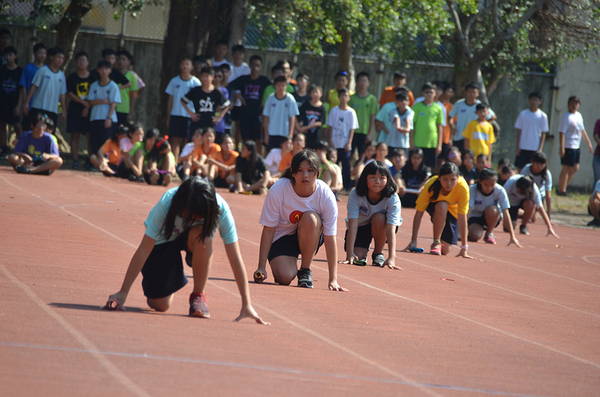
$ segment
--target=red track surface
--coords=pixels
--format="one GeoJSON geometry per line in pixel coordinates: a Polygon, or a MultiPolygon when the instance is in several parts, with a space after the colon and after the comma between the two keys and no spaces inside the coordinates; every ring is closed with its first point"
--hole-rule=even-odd
{"type": "MultiPolygon", "coordinates": [[[[138,278],[128,298],[126,312],[108,312],[99,309],[120,286],[129,261],[144,232],[143,221],[165,189],[78,172],[61,171],[50,177],[19,175],[7,167],[0,168],[0,396],[62,395],[104,396],[295,395],[448,396],[497,394],[504,395],[600,395],[600,256],[598,232],[557,225],[560,240],[545,236],[543,223],[530,226],[531,237],[520,237],[526,248],[506,247],[508,234],[497,233],[498,245],[472,244],[470,252],[478,260],[399,253],[397,262],[405,271],[339,265],[339,284],[351,290],[347,294],[328,291],[324,249],[318,254],[313,266],[314,290],[250,283],[253,303],[260,316],[273,324],[266,328],[248,320],[233,324],[241,303],[219,236],[215,237],[215,258],[207,291],[212,318],[207,320],[186,317],[191,283],[176,295],[172,309],[165,314],[148,311],[138,278]]],[[[222,193],[233,211],[249,278],[257,265],[262,198],[222,193]]],[[[399,250],[408,243],[414,210],[406,209],[397,238],[399,250]]],[[[431,241],[431,223],[423,221],[419,245],[427,249],[431,241]]],[[[345,203],[340,203],[338,245],[342,259],[345,203]]]]}

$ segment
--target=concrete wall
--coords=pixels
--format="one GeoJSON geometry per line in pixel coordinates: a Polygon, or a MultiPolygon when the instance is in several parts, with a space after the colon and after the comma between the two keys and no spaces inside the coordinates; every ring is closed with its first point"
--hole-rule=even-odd
{"type": "MultiPolygon", "coordinates": [[[[542,109],[550,116],[551,132],[544,149],[550,160],[550,167],[556,183],[560,172],[560,160],[558,156],[558,138],[556,130],[562,114],[566,109],[567,97],[577,94],[583,103],[581,110],[589,133],[593,133],[593,125],[598,117],[594,103],[594,95],[598,88],[597,66],[595,62],[574,61],[566,64],[559,74],[557,99],[551,112],[553,76],[529,74],[514,88],[504,80],[490,99],[490,104],[498,116],[501,132],[494,150],[493,162],[505,156],[514,161],[516,138],[514,123],[520,111],[528,107],[528,94],[533,91],[539,91],[543,96],[542,109]]],[[[140,94],[136,110],[136,119],[151,128],[156,124],[155,116],[160,97],[159,91],[162,44],[157,40],[124,39],[124,47],[134,55],[137,61],[135,70],[148,85],[140,94]]],[[[407,72],[409,85],[417,97],[423,83],[434,80],[450,81],[452,74],[452,65],[430,65],[407,63],[401,65],[381,64],[369,60],[355,59],[355,72],[368,71],[371,75],[370,91],[378,97],[384,87],[391,84],[394,70],[401,70],[407,72]]],[[[302,72],[310,76],[311,82],[322,86],[326,92],[333,87],[333,77],[338,69],[337,57],[333,56],[318,57],[310,54],[300,54],[296,57],[285,51],[261,51],[249,49],[246,54],[246,60],[255,53],[263,57],[263,74],[269,76],[271,67],[279,60],[286,58],[296,63],[295,73],[302,72]]],[[[90,56],[92,69],[100,59],[102,49],[108,47],[116,48],[121,45],[118,37],[88,33],[81,33],[78,39],[76,51],[85,50],[90,56]]],[[[13,33],[13,45],[18,48],[21,66],[30,61],[32,31],[27,28],[9,27],[13,33]]],[[[582,151],[581,169],[572,182],[573,186],[590,188],[592,184],[591,156],[586,150],[582,151]]],[[[49,33],[37,33],[41,42],[54,43],[54,36],[49,33]]],[[[67,74],[73,72],[74,64],[70,63],[67,74]]]]}

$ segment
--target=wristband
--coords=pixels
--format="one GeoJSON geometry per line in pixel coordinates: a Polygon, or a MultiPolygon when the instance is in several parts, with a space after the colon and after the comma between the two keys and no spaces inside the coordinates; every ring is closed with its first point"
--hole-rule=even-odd
{"type": "Polygon", "coordinates": [[[464,250],[468,250],[469,246],[467,245],[462,245],[464,246],[459,247],[464,250]]]}

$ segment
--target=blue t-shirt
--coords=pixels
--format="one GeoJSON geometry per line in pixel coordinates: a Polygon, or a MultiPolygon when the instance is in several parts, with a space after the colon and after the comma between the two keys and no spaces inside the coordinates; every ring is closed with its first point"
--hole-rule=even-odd
{"type": "MultiPolygon", "coordinates": [[[[35,75],[40,68],[33,63],[29,63],[24,67],[23,72],[19,81],[19,86],[25,87],[27,93],[28,93],[35,75]]],[[[31,109],[32,104],[36,94],[34,94],[31,99],[29,104],[31,109]]]]}
{"type": "MultiPolygon", "coordinates": [[[[161,244],[175,240],[179,235],[185,231],[183,226],[184,218],[179,215],[175,218],[175,227],[172,235],[168,240],[164,238],[162,231],[165,219],[174,196],[179,188],[172,188],[165,193],[149,214],[144,224],[146,228],[145,234],[156,241],[156,245],[161,244]]],[[[238,239],[234,220],[228,205],[222,197],[217,193],[216,198],[220,211],[217,227],[225,245],[235,243],[238,239]]],[[[193,224],[192,226],[201,225],[202,221],[193,224]]]]}
{"type": "MultiPolygon", "coordinates": [[[[376,120],[381,121],[389,132],[391,128],[391,122],[388,117],[387,117],[391,109],[396,108],[395,102],[393,101],[387,103],[383,105],[376,116],[376,120]]],[[[377,143],[385,142],[387,138],[388,134],[382,129],[379,133],[378,139],[377,143]]]]}
{"type": "Polygon", "coordinates": [[[412,130],[413,128],[413,120],[414,114],[413,110],[407,107],[402,115],[399,113],[398,108],[394,106],[388,113],[387,116],[390,126],[388,129],[389,133],[386,140],[387,146],[394,148],[402,148],[406,149],[410,148],[410,138],[409,133],[400,133],[396,127],[396,119],[400,119],[400,126],[412,130]]]}
{"type": "MultiPolygon", "coordinates": [[[[170,116],[176,116],[190,118],[189,114],[186,112],[181,103],[181,98],[187,94],[191,89],[200,86],[201,84],[198,78],[192,75],[189,80],[183,80],[180,75],[170,80],[165,92],[173,97],[173,100],[171,112],[170,116]]],[[[188,103],[188,107],[192,112],[196,112],[193,103],[188,103]]]]}
{"type": "MultiPolygon", "coordinates": [[[[109,99],[111,103],[121,103],[121,97],[119,88],[115,82],[111,80],[109,83],[104,86],[100,85],[100,81],[96,81],[91,85],[88,97],[89,101],[97,99],[109,99]]],[[[110,105],[104,104],[92,106],[90,116],[90,121],[100,120],[104,120],[108,118],[108,114],[110,109],[110,105]]],[[[112,115],[111,119],[113,123],[117,123],[116,108],[112,115]]]]}
{"type": "Polygon", "coordinates": [[[31,104],[32,108],[43,110],[57,114],[58,114],[58,105],[60,96],[67,93],[66,79],[64,73],[59,70],[56,72],[52,71],[47,65],[38,70],[35,75],[32,82],[37,88],[35,97],[31,104]]]}
{"type": "Polygon", "coordinates": [[[14,152],[19,153],[24,153],[28,154],[33,158],[41,156],[44,153],[59,155],[59,151],[57,146],[51,135],[45,132],[44,132],[42,137],[37,139],[32,135],[32,131],[29,131],[22,134],[18,141],[17,145],[15,147],[14,152]]]}
{"type": "Polygon", "coordinates": [[[296,102],[294,98],[291,94],[287,93],[283,99],[277,99],[275,92],[267,97],[263,112],[263,116],[269,116],[268,133],[271,136],[289,136],[289,132],[290,128],[289,123],[291,117],[299,116],[299,110],[296,102]]]}
{"type": "MultiPolygon", "coordinates": [[[[215,131],[220,133],[224,133],[225,131],[226,125],[226,121],[224,116],[215,126],[215,131]]],[[[225,98],[226,98],[228,102],[230,98],[229,95],[229,91],[224,87],[219,87],[219,89],[223,94],[225,98]]]]}

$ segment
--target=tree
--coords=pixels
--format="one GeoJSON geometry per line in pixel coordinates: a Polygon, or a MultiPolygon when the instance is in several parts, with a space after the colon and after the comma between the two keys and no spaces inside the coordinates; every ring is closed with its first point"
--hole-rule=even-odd
{"type": "MultiPolygon", "coordinates": [[[[212,54],[218,40],[225,40],[232,44],[241,44],[248,19],[248,0],[170,0],[170,11],[167,31],[163,46],[163,61],[161,75],[160,92],[164,93],[170,79],[179,74],[179,63],[182,58],[202,54],[212,54]]],[[[161,94],[161,104],[157,113],[157,125],[161,128],[165,128],[167,101],[166,95],[161,94]]]]}

